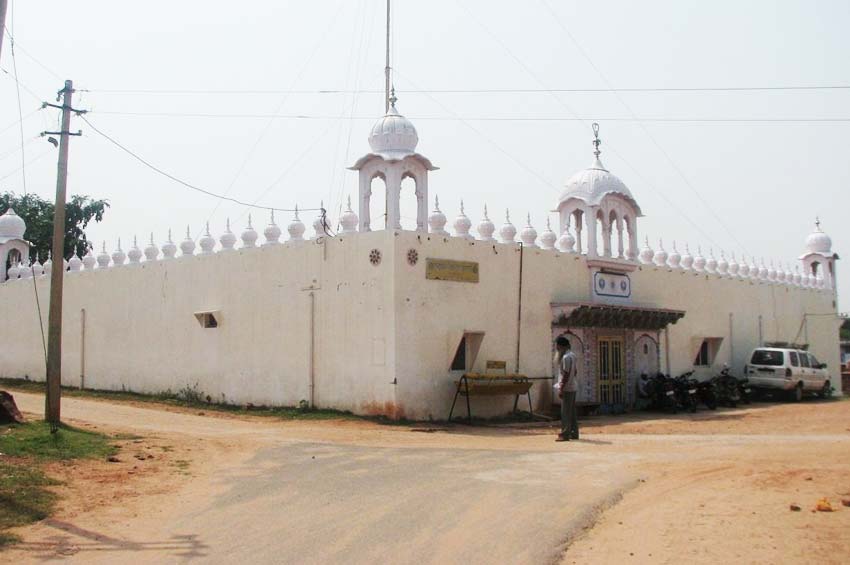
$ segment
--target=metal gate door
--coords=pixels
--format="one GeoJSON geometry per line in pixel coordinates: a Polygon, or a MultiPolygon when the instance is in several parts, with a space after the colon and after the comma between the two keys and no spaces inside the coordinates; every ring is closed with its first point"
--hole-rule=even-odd
{"type": "Polygon", "coordinates": [[[624,360],[623,337],[599,337],[598,342],[597,370],[599,387],[599,400],[601,405],[606,406],[625,405],[625,377],[624,360]]]}

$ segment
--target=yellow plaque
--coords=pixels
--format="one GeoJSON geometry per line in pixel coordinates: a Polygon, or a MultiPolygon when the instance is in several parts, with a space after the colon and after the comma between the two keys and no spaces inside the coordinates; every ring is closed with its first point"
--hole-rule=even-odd
{"type": "Polygon", "coordinates": [[[479,283],[479,266],[477,262],[461,261],[442,259],[426,258],[426,279],[433,280],[437,280],[463,282],[479,283]]]}

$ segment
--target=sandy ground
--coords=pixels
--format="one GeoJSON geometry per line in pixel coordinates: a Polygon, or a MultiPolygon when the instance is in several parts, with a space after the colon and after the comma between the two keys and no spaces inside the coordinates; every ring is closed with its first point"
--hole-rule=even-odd
{"type": "MultiPolygon", "coordinates": [[[[533,563],[711,563],[845,563],[850,555],[850,508],[841,506],[841,498],[850,499],[850,401],[754,405],[750,408],[672,417],[647,415],[584,420],[582,441],[555,444],[552,430],[545,427],[446,427],[419,434],[409,428],[354,421],[288,422],[187,411],[73,398],[63,401],[65,417],[76,425],[122,435],[120,463],[90,462],[54,466],[50,471],[66,481],[61,507],[53,518],[18,531],[25,543],[0,555],[2,562],[229,562],[237,558],[254,562],[533,563]],[[811,511],[819,498],[827,497],[837,511],[830,513],[811,511]]],[[[24,412],[39,412],[43,401],[37,394],[15,394],[24,412]]]]}

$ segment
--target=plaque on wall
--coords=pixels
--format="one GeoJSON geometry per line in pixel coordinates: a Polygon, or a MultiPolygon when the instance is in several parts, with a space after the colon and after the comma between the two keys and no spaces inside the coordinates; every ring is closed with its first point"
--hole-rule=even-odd
{"type": "Polygon", "coordinates": [[[629,276],[626,274],[607,273],[602,271],[594,272],[593,283],[593,291],[595,295],[603,297],[626,298],[630,298],[631,294],[631,282],[629,276]]]}
{"type": "Polygon", "coordinates": [[[426,261],[426,279],[436,280],[477,283],[479,282],[479,265],[477,262],[427,258],[426,261]]]}

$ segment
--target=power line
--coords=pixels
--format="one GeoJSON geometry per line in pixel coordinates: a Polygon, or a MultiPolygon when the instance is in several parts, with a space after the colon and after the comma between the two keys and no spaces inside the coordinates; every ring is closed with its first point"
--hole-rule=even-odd
{"type": "Polygon", "coordinates": [[[24,197],[27,193],[26,176],[26,165],[25,142],[23,126],[23,117],[19,76],[18,74],[16,53],[14,36],[9,31],[7,27],[6,30],[10,39],[10,47],[12,58],[14,77],[16,87],[19,131],[20,135],[21,167],[22,175],[22,182],[24,197]]]}
{"type": "MultiPolygon", "coordinates": [[[[240,177],[262,141],[267,135],[275,119],[270,118],[265,124],[246,154],[232,179],[224,191],[224,195],[229,194],[234,185],[240,177]]],[[[342,10],[343,2],[339,0],[333,17],[327,25],[325,33],[315,44],[310,54],[305,60],[292,82],[293,86],[297,83],[308,68],[313,59],[320,49],[333,28],[342,10]]],[[[274,110],[273,114],[279,113],[290,96],[287,93],[279,102],[274,110]]],[[[222,201],[220,199],[207,217],[206,222],[208,222],[216,213],[222,201]]],[[[199,231],[196,238],[200,235],[199,231]]]]}
{"type": "MultiPolygon", "coordinates": [[[[728,117],[603,117],[523,116],[463,116],[450,112],[451,116],[426,116],[408,115],[409,118],[419,121],[472,121],[513,122],[578,122],[585,123],[591,120],[633,123],[647,122],[664,123],[845,123],[850,122],[850,117],[790,117],[786,118],[728,117]]],[[[98,111],[93,113],[107,115],[135,117],[189,118],[242,119],[321,120],[376,120],[375,116],[358,116],[307,114],[220,113],[190,112],[149,112],[127,111],[98,111]]]]}
{"type": "MultiPolygon", "coordinates": [[[[732,231],[715,211],[710,204],[691,183],[683,171],[651,133],[637,117],[632,109],[618,93],[614,92],[615,96],[621,104],[636,121],[642,130],[652,142],[687,186],[702,203],[729,235],[736,244],[746,252],[748,252],[745,246],[740,242],[732,231]]],[[[613,85],[597,65],[593,61],[588,54],[562,21],[547,0],[540,0],[549,12],[555,21],[584,58],[591,66],[609,89],[613,89],[613,85]]]]}
{"type": "MultiPolygon", "coordinates": [[[[78,115],[94,131],[114,145],[147,167],[161,175],[185,187],[212,197],[227,201],[244,206],[252,207],[261,209],[285,212],[295,212],[295,209],[290,209],[256,205],[210,191],[184,181],[157,167],[120,143],[116,140],[97,128],[83,115],[78,115]]],[[[299,208],[299,211],[320,211],[324,212],[323,208],[299,208]]]]}
{"type": "MultiPolygon", "coordinates": [[[[404,94],[499,94],[606,93],[610,92],[625,93],[654,93],[745,92],[845,91],[850,90],[850,85],[756,85],[758,86],[722,87],[650,87],[620,88],[481,88],[459,89],[420,89],[406,90],[404,94]]],[[[100,94],[129,95],[133,94],[168,95],[277,95],[281,94],[310,95],[379,94],[384,91],[373,89],[230,89],[219,90],[206,89],[83,89],[79,91],[100,94]]]]}
{"type": "MultiPolygon", "coordinates": [[[[525,72],[541,86],[545,88],[542,80],[520,59],[512,52],[508,46],[485,25],[475,15],[461,0],[457,0],[457,3],[477,25],[485,31],[525,72]]],[[[704,230],[682,210],[671,201],[667,196],[640,174],[634,166],[628,160],[609,144],[612,151],[617,156],[633,171],[643,180],[646,185],[663,199],[666,203],[709,241],[716,244],[709,234],[704,230]]],[[[571,115],[586,126],[588,122],[579,117],[575,111],[559,97],[554,93],[550,93],[551,97],[571,115]]]]}

